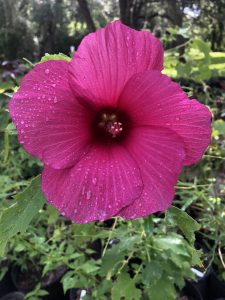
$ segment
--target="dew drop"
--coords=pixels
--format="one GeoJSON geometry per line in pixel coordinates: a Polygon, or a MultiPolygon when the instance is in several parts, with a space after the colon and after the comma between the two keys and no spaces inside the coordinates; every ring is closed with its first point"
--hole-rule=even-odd
{"type": "Polygon", "coordinates": [[[90,200],[91,196],[91,191],[89,190],[86,194],[87,200],[90,200]]]}
{"type": "Polygon", "coordinates": [[[102,216],[106,216],[106,212],[103,210],[99,210],[99,212],[102,216]]]}
{"type": "Polygon", "coordinates": [[[83,196],[85,192],[85,186],[82,187],[82,192],[81,192],[83,196]]]}
{"type": "Polygon", "coordinates": [[[49,69],[45,69],[45,74],[49,74],[50,70],[49,69]]]}
{"type": "Polygon", "coordinates": [[[97,181],[97,178],[95,176],[92,180],[93,185],[96,185],[97,181]]]}
{"type": "Polygon", "coordinates": [[[176,117],[175,120],[178,121],[180,120],[180,117],[176,117]]]}

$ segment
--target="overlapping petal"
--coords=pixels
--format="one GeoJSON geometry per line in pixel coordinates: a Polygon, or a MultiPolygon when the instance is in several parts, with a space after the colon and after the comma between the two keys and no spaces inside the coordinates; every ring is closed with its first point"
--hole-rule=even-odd
{"type": "Polygon", "coordinates": [[[185,146],[186,156],[184,162],[185,165],[189,165],[194,163],[200,159],[210,142],[211,130],[211,114],[208,108],[200,103],[196,100],[190,100],[182,90],[178,84],[174,82],[168,77],[156,71],[149,71],[140,74],[134,75],[129,81],[125,87],[119,101],[119,107],[127,112],[131,117],[136,126],[145,125],[163,126],[172,130],[178,134],[182,139],[185,146]]]}
{"type": "Polygon", "coordinates": [[[104,220],[116,215],[121,208],[130,204],[141,195],[143,187],[139,168],[126,149],[118,145],[111,147],[93,147],[86,156],[79,161],[73,168],[57,170],[47,167],[44,168],[42,175],[42,189],[48,201],[54,205],[61,213],[77,223],[85,223],[97,220],[104,220]]]}
{"type": "Polygon", "coordinates": [[[9,111],[18,131],[19,136],[19,140],[29,154],[36,156],[46,164],[56,168],[64,168],[72,165],[87,151],[90,134],[88,126],[89,112],[87,108],[82,106],[75,98],[69,86],[68,79],[68,67],[69,63],[64,61],[49,61],[35,66],[33,70],[28,73],[23,80],[19,90],[13,97],[9,104],[9,111]]]}
{"type": "Polygon", "coordinates": [[[184,149],[184,145],[181,138],[175,133],[169,129],[161,127],[147,126],[143,127],[134,128],[130,137],[126,143],[126,147],[139,166],[143,180],[144,188],[142,195],[131,204],[120,211],[119,215],[125,218],[134,218],[141,217],[160,211],[166,210],[171,204],[174,194],[174,187],[182,168],[185,155],[184,149]]]}
{"type": "Polygon", "coordinates": [[[72,82],[71,85],[75,93],[81,97],[98,104],[108,105],[112,106],[116,104],[118,97],[127,81],[133,74],[149,70],[162,70],[163,66],[163,49],[160,41],[153,36],[150,32],[144,31],[140,32],[132,29],[124,25],[119,21],[115,21],[91,34],[87,35],[83,40],[73,58],[70,70],[72,82]]]}

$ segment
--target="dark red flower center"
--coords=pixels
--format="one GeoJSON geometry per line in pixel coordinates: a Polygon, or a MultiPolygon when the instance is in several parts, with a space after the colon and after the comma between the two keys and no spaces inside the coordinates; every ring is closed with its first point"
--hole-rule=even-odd
{"type": "Polygon", "coordinates": [[[104,108],[97,112],[91,125],[94,137],[94,140],[103,143],[110,143],[119,142],[127,137],[128,133],[130,129],[131,125],[130,119],[126,113],[122,111],[120,111],[114,108],[104,108]]]}

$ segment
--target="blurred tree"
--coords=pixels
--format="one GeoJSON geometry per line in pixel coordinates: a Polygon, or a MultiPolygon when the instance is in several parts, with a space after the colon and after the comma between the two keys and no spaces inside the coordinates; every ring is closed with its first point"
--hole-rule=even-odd
{"type": "Polygon", "coordinates": [[[146,14],[144,12],[145,7],[146,9],[147,0],[119,0],[120,14],[120,18],[123,23],[131,27],[133,27],[139,29],[143,27],[143,22],[146,18],[146,14]],[[141,20],[142,22],[139,21],[141,20]]]}
{"type": "MultiPolygon", "coordinates": [[[[213,50],[223,50],[225,46],[224,35],[225,37],[225,0],[220,0],[216,1],[210,0],[22,0],[0,0],[0,58],[5,59],[12,59],[26,57],[30,59],[37,59],[46,52],[52,53],[57,52],[69,53],[71,45],[77,46],[84,35],[101,27],[115,18],[119,17],[123,23],[137,29],[149,29],[155,33],[159,37],[167,36],[167,39],[175,35],[177,41],[171,41],[165,45],[168,47],[172,47],[183,44],[185,40],[182,33],[188,30],[190,36],[197,36],[211,43],[213,50]],[[172,27],[174,33],[171,34],[172,27]]],[[[184,48],[180,47],[180,57],[184,52],[184,48]]]]}
{"type": "Polygon", "coordinates": [[[36,24],[36,33],[38,38],[39,44],[39,51],[40,57],[46,53],[62,52],[69,53],[69,48],[70,40],[68,34],[68,30],[67,25],[70,21],[66,12],[65,4],[67,4],[62,0],[33,0],[32,11],[32,17],[36,24]]]}
{"type": "Polygon", "coordinates": [[[87,1],[85,0],[76,0],[78,1],[81,13],[82,14],[85,21],[87,25],[89,32],[92,32],[96,30],[96,28],[90,12],[87,1]]]}
{"type": "Polygon", "coordinates": [[[27,58],[31,58],[36,49],[35,43],[33,38],[34,34],[32,29],[31,22],[29,22],[29,0],[16,0],[18,1],[10,0],[0,0],[0,56],[4,59],[14,59],[20,57],[26,56],[27,58]]]}
{"type": "Polygon", "coordinates": [[[200,4],[201,9],[201,13],[196,23],[202,30],[201,33],[203,37],[207,40],[211,42],[212,48],[212,50],[217,51],[223,51],[225,47],[225,17],[224,19],[225,13],[225,0],[216,0],[218,1],[209,0],[205,1],[201,0],[201,6],[200,4]]]}

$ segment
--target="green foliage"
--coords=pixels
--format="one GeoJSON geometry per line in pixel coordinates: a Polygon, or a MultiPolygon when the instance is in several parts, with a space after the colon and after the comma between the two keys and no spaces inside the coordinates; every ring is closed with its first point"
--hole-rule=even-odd
{"type": "Polygon", "coordinates": [[[185,236],[189,241],[189,242],[193,244],[195,240],[195,237],[194,232],[200,229],[200,225],[192,218],[185,212],[173,206],[173,207],[169,209],[166,216],[167,216],[167,220],[169,224],[177,224],[185,236]]]}
{"type": "Polygon", "coordinates": [[[116,282],[114,284],[112,290],[112,300],[119,300],[124,297],[125,300],[137,300],[141,299],[141,290],[135,287],[135,280],[131,279],[129,275],[126,273],[121,273],[118,277],[116,282]]]}
{"type": "Polygon", "coordinates": [[[41,289],[41,288],[40,284],[38,284],[33,291],[30,292],[25,295],[25,299],[28,300],[40,300],[44,298],[42,297],[48,295],[48,292],[45,290],[41,289]]]}
{"type": "Polygon", "coordinates": [[[71,58],[61,53],[57,54],[48,54],[46,53],[41,59],[40,63],[41,61],[41,63],[44,62],[51,60],[61,60],[70,61],[71,59],[71,58]]]}
{"type": "Polygon", "coordinates": [[[34,217],[42,207],[44,203],[44,198],[40,189],[40,178],[38,177],[33,179],[30,186],[21,193],[16,196],[15,199],[16,203],[5,209],[1,212],[0,219],[0,230],[1,234],[0,239],[0,256],[4,255],[5,248],[9,239],[16,235],[18,233],[24,233],[28,227],[28,226],[34,217]]]}

